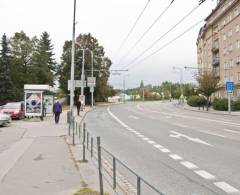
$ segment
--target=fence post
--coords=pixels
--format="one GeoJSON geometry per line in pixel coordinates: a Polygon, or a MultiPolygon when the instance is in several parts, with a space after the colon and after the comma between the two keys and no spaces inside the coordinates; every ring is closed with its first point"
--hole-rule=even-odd
{"type": "Polygon", "coordinates": [[[81,124],[79,124],[79,140],[81,136],[81,124]]]}
{"type": "Polygon", "coordinates": [[[103,182],[102,171],[101,156],[101,145],[100,138],[98,135],[97,139],[97,143],[98,157],[98,163],[99,175],[100,189],[100,195],[104,195],[103,186],[103,182]]]}
{"type": "Polygon", "coordinates": [[[138,175],[137,180],[137,195],[141,195],[141,179],[138,175]]]}
{"type": "Polygon", "coordinates": [[[91,159],[93,156],[93,138],[91,136],[91,159]]]}
{"type": "Polygon", "coordinates": [[[76,135],[78,135],[78,131],[77,130],[78,130],[77,125],[78,127],[78,123],[76,121],[76,127],[75,131],[76,131],[76,135]]]}
{"type": "Polygon", "coordinates": [[[87,132],[87,149],[89,149],[89,132],[87,132]]]}
{"type": "Polygon", "coordinates": [[[86,123],[83,123],[83,162],[85,162],[86,161],[85,156],[85,145],[86,131],[86,123]]]}
{"type": "Polygon", "coordinates": [[[113,188],[115,191],[116,187],[116,160],[114,156],[113,158],[113,188]]]}
{"type": "Polygon", "coordinates": [[[75,131],[74,133],[75,127],[75,117],[73,117],[73,122],[72,120],[73,125],[72,123],[73,127],[73,143],[71,144],[75,145],[75,131]]]}

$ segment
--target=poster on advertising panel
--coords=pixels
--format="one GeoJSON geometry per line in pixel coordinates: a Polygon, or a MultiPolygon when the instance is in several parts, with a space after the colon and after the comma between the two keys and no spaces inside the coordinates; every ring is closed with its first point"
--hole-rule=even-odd
{"type": "Polygon", "coordinates": [[[54,100],[53,95],[45,95],[43,96],[43,100],[44,104],[43,102],[44,106],[42,107],[44,107],[46,115],[47,114],[53,114],[53,98],[54,100]]]}
{"type": "Polygon", "coordinates": [[[26,93],[25,91],[25,115],[28,116],[42,116],[42,92],[31,91],[27,91],[26,93]]]}

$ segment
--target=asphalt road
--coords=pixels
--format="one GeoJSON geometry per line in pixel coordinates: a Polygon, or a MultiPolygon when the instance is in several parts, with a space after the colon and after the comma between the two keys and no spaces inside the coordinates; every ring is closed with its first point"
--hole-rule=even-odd
{"type": "MultiPolygon", "coordinates": [[[[109,150],[137,173],[166,195],[187,195],[240,194],[240,117],[209,114],[190,111],[179,109],[169,102],[164,103],[160,102],[150,102],[146,103],[131,103],[116,105],[108,107],[100,107],[87,114],[85,119],[87,126],[87,130],[95,136],[101,136],[103,146],[109,150]]],[[[134,185],[136,181],[132,178],[128,180],[134,185]]],[[[152,195],[153,193],[147,192],[145,194],[152,195]]]]}

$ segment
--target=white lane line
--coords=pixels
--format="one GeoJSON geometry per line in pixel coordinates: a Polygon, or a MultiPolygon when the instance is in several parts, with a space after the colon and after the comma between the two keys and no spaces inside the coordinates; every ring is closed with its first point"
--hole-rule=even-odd
{"type": "Polygon", "coordinates": [[[197,169],[198,167],[194,164],[190,162],[186,161],[182,161],[181,164],[187,168],[190,169],[197,169]]]}
{"type": "Polygon", "coordinates": [[[239,193],[240,191],[232,186],[225,182],[215,182],[214,185],[215,185],[219,188],[221,189],[227,193],[239,193]]]}
{"type": "Polygon", "coordinates": [[[158,144],[154,145],[155,148],[163,148],[163,146],[158,144]]]}
{"type": "Polygon", "coordinates": [[[130,118],[137,120],[140,118],[138,117],[133,115],[131,115],[129,116],[127,117],[130,118]]]}
{"type": "Polygon", "coordinates": [[[199,171],[194,171],[194,172],[205,179],[209,180],[213,180],[217,178],[213,175],[204,170],[197,170],[199,171]]]}
{"type": "Polygon", "coordinates": [[[205,134],[212,135],[220,137],[225,138],[226,136],[218,134],[208,132],[200,130],[196,130],[198,131],[205,134]]]}
{"type": "Polygon", "coordinates": [[[110,107],[107,108],[109,114],[119,123],[125,128],[128,128],[128,126],[114,115],[110,110],[110,107]]]}
{"type": "Polygon", "coordinates": [[[163,152],[163,153],[167,153],[172,152],[168,149],[164,148],[159,150],[163,152]]]}
{"type": "Polygon", "coordinates": [[[187,128],[189,126],[181,124],[177,123],[172,123],[173,125],[184,128],[187,128]]]}
{"type": "Polygon", "coordinates": [[[145,141],[148,141],[150,139],[146,137],[141,138],[145,141]]]}
{"type": "Polygon", "coordinates": [[[150,140],[147,142],[150,144],[155,144],[157,142],[150,140]]]}
{"type": "Polygon", "coordinates": [[[184,159],[180,156],[175,154],[169,154],[169,158],[170,157],[175,160],[181,160],[184,159]]]}
{"type": "Polygon", "coordinates": [[[140,134],[136,135],[141,138],[145,136],[141,134],[140,134]]]}
{"type": "Polygon", "coordinates": [[[240,131],[238,131],[227,129],[222,129],[225,131],[233,133],[240,134],[240,131]]]}

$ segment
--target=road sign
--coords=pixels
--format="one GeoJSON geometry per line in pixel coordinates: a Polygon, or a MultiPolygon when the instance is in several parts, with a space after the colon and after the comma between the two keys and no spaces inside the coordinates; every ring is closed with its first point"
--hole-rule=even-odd
{"type": "Polygon", "coordinates": [[[75,80],[75,87],[83,87],[81,86],[86,87],[86,85],[87,87],[86,82],[85,80],[82,86],[82,81],[80,80],[75,80]]]}
{"type": "Polygon", "coordinates": [[[87,86],[90,87],[95,87],[96,85],[96,77],[87,77],[87,86]]]}
{"type": "Polygon", "coordinates": [[[225,87],[226,91],[228,92],[232,92],[233,91],[235,86],[234,87],[234,82],[230,81],[227,81],[225,87]]]}

